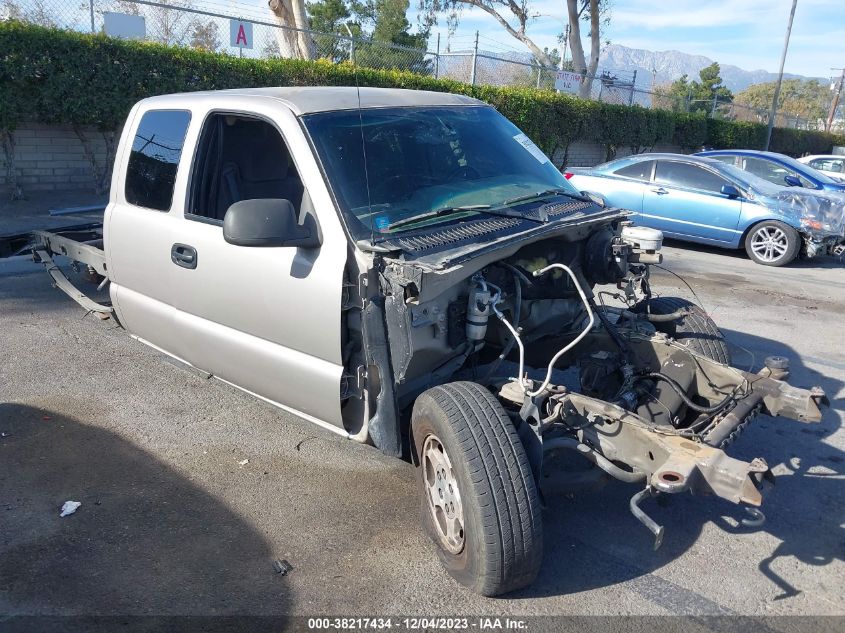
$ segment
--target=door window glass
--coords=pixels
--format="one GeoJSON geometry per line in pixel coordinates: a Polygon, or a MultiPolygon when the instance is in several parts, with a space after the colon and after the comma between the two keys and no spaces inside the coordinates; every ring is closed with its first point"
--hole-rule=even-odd
{"type": "Polygon", "coordinates": [[[729,184],[727,180],[712,172],[701,167],[689,163],[672,161],[658,161],[654,179],[656,183],[680,187],[704,190],[719,193],[723,185],[729,184]]]}
{"type": "Polygon", "coordinates": [[[655,161],[651,160],[646,161],[640,161],[613,171],[613,174],[642,181],[650,181],[655,161]]]}
{"type": "Polygon", "coordinates": [[[171,207],[176,176],[187,130],[191,115],[188,111],[155,110],[146,112],[142,117],[135,134],[127,167],[125,187],[125,195],[127,202],[137,206],[167,212],[171,207]]]}
{"type": "Polygon", "coordinates": [[[274,198],[288,200],[298,210],[303,199],[304,187],[282,136],[272,124],[260,119],[223,114],[213,114],[206,119],[200,138],[199,148],[192,178],[192,189],[187,215],[222,222],[228,207],[241,200],[274,198]]]}

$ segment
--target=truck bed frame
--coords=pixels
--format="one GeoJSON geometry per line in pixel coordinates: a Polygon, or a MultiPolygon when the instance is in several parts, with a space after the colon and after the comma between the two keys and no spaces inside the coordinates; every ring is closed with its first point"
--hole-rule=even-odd
{"type": "MultiPolygon", "coordinates": [[[[74,286],[64,273],[53,260],[53,255],[65,256],[76,262],[86,265],[90,271],[105,278],[99,287],[103,288],[108,281],[108,275],[105,252],[102,247],[102,225],[99,225],[100,238],[85,242],[76,240],[58,233],[39,230],[31,233],[33,258],[37,262],[43,263],[57,287],[88,311],[104,319],[110,318],[114,311],[112,306],[96,302],[74,286]]],[[[90,230],[97,229],[97,225],[92,225],[85,228],[90,230]]],[[[71,230],[79,231],[81,227],[75,227],[71,230]]]]}

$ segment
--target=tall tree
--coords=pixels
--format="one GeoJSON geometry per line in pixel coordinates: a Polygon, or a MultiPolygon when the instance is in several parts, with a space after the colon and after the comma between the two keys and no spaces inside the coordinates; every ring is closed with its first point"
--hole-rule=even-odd
{"type": "Polygon", "coordinates": [[[276,29],[276,37],[283,57],[303,59],[314,59],[316,55],[316,49],[311,35],[303,30],[309,29],[310,24],[307,16],[305,0],[269,0],[268,5],[276,21],[282,28],[276,29]]]}
{"type": "MultiPolygon", "coordinates": [[[[784,79],[778,101],[778,112],[784,114],[802,118],[814,123],[824,120],[828,113],[831,95],[828,86],[816,80],[784,79]]],[[[753,85],[736,94],[734,103],[754,108],[759,111],[757,119],[762,122],[767,120],[767,112],[771,105],[773,99],[776,82],[768,82],[753,85]]]]}
{"type": "MultiPolygon", "coordinates": [[[[427,47],[428,29],[424,26],[416,33],[410,33],[411,25],[406,17],[410,0],[320,0],[308,4],[308,9],[314,29],[321,32],[334,33],[345,36],[349,34],[368,41],[355,43],[355,62],[360,65],[383,68],[397,68],[422,73],[430,72],[430,65],[423,52],[427,47]],[[408,49],[389,46],[399,45],[408,49]]],[[[333,37],[316,36],[320,55],[339,62],[350,58],[352,51],[346,42],[333,37]]]]}
{"type": "Polygon", "coordinates": [[[686,74],[669,85],[658,88],[657,92],[659,98],[668,99],[673,105],[672,109],[684,109],[680,104],[687,104],[689,112],[711,112],[713,105],[714,99],[719,103],[727,103],[733,101],[733,94],[723,83],[718,62],[715,62],[699,71],[699,80],[690,81],[686,74]]]}
{"type": "Polygon", "coordinates": [[[222,42],[220,37],[218,24],[212,20],[204,22],[198,20],[193,23],[190,45],[194,48],[210,52],[218,52],[222,46],[222,42]]]}
{"type": "MultiPolygon", "coordinates": [[[[596,73],[600,52],[600,34],[601,12],[602,8],[600,0],[567,0],[567,7],[570,29],[569,40],[575,72],[585,75],[578,94],[583,98],[589,98],[596,73]],[[589,35],[591,44],[590,60],[588,65],[586,61],[581,37],[580,22],[582,18],[589,19],[590,25],[589,35]]],[[[607,7],[606,0],[603,6],[607,7]]]]}
{"type": "MultiPolygon", "coordinates": [[[[539,63],[550,68],[556,65],[550,55],[527,35],[527,27],[532,20],[541,16],[532,5],[530,0],[418,0],[418,6],[424,22],[429,25],[437,24],[438,15],[445,14],[449,28],[452,32],[457,26],[464,10],[475,8],[480,9],[495,19],[507,33],[524,44],[539,63]]],[[[586,74],[587,78],[581,88],[580,95],[589,96],[601,49],[600,28],[601,24],[608,21],[610,0],[567,0],[567,10],[570,29],[569,41],[573,59],[573,66],[576,71],[586,74]],[[587,20],[590,24],[590,63],[586,62],[585,55],[581,39],[581,20],[587,20]]]]}
{"type": "Polygon", "coordinates": [[[521,42],[528,48],[532,55],[544,65],[552,66],[551,61],[546,53],[526,33],[528,24],[537,14],[533,11],[529,0],[418,0],[418,7],[422,15],[422,19],[427,26],[432,26],[437,23],[438,14],[446,14],[448,26],[452,32],[457,27],[463,10],[477,8],[483,11],[495,19],[507,33],[521,42]]]}
{"type": "Polygon", "coordinates": [[[343,0],[321,0],[314,2],[308,2],[307,9],[313,30],[319,33],[331,34],[323,36],[315,35],[315,41],[318,57],[329,59],[335,63],[350,59],[351,47],[347,41],[334,37],[334,35],[346,36],[350,33],[357,35],[361,35],[361,28],[358,20],[349,4],[343,0]]]}
{"type": "Polygon", "coordinates": [[[24,12],[19,3],[14,0],[3,0],[0,4],[2,19],[15,20],[24,20],[25,16],[24,12]]]}

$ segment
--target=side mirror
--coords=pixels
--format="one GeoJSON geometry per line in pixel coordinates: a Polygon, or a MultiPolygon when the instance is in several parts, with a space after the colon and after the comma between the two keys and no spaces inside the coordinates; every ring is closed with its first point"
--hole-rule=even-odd
{"type": "Polygon", "coordinates": [[[231,205],[224,216],[223,227],[223,235],[226,242],[234,245],[256,247],[290,247],[313,248],[320,246],[322,241],[318,225],[312,214],[306,214],[302,224],[298,223],[296,212],[291,202],[285,199],[251,199],[237,202],[231,205]]]}
{"type": "Polygon", "coordinates": [[[736,186],[728,184],[721,187],[720,192],[724,195],[728,196],[730,198],[737,198],[741,196],[740,192],[736,186]]]}
{"type": "Polygon", "coordinates": [[[796,176],[790,174],[785,176],[784,180],[787,186],[794,187],[801,187],[803,186],[800,179],[796,176]]]}

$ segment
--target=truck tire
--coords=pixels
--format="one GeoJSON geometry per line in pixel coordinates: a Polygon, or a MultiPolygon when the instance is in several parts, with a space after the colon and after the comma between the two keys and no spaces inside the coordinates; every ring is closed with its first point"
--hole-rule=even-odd
{"type": "Polygon", "coordinates": [[[482,595],[495,596],[530,585],[537,575],[542,557],[542,522],[540,502],[528,458],[515,428],[502,406],[487,389],[473,382],[453,382],[429,389],[417,398],[412,412],[412,430],[422,504],[423,527],[438,547],[438,554],[447,571],[461,584],[482,595]]]}
{"type": "Polygon", "coordinates": [[[798,232],[792,227],[782,222],[771,220],[754,225],[746,236],[744,244],[746,252],[752,261],[763,265],[779,267],[790,263],[799,255],[801,244],[801,238],[798,232]]]}
{"type": "Polygon", "coordinates": [[[649,311],[653,314],[669,314],[684,309],[692,311],[688,315],[673,321],[655,323],[656,328],[697,353],[723,364],[729,365],[731,361],[730,353],[723,335],[715,323],[704,310],[695,304],[685,299],[673,297],[660,297],[651,299],[648,304],[649,311]]]}

